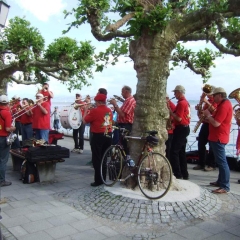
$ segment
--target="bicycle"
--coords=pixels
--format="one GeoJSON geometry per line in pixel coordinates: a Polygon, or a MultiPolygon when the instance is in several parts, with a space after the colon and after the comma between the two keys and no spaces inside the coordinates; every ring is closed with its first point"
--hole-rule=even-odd
{"type": "Polygon", "coordinates": [[[117,181],[123,182],[137,174],[137,179],[138,185],[141,191],[147,198],[152,199],[157,199],[161,198],[166,195],[170,188],[172,180],[172,171],[171,166],[167,158],[161,154],[153,151],[153,146],[158,145],[158,139],[155,135],[159,132],[155,131],[151,131],[145,132],[149,135],[146,137],[139,137],[127,136],[127,130],[121,128],[120,131],[121,136],[118,144],[110,146],[105,152],[102,159],[101,164],[101,176],[103,183],[107,186],[113,186],[117,181]],[[121,141],[123,138],[128,139],[144,140],[144,144],[142,148],[141,154],[139,156],[137,164],[131,159],[130,161],[126,160],[126,154],[123,148],[121,141]],[[123,166],[126,163],[130,171],[129,175],[123,179],[121,178],[123,166]],[[145,151],[148,153],[144,155],[145,151]]]}

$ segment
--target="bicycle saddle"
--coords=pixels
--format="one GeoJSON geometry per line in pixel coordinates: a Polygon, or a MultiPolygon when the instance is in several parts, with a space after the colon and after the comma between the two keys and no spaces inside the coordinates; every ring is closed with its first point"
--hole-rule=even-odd
{"type": "Polygon", "coordinates": [[[159,133],[157,132],[159,131],[153,130],[152,131],[148,131],[145,133],[149,133],[148,134],[153,136],[159,133]]]}

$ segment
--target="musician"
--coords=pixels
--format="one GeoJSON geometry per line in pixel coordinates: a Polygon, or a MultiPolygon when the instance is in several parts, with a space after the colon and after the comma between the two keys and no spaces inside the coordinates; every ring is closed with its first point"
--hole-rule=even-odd
{"type": "Polygon", "coordinates": [[[50,121],[50,107],[49,102],[44,100],[44,98],[43,94],[37,93],[36,96],[37,104],[36,102],[36,107],[32,108],[33,120],[32,126],[35,131],[35,138],[41,140],[39,139],[43,139],[47,142],[49,141],[49,137],[50,121]]]}
{"type": "MultiPolygon", "coordinates": [[[[88,112],[89,105],[86,105],[83,117],[83,124],[90,123],[91,125],[91,132],[92,136],[91,143],[92,158],[93,166],[95,171],[94,178],[94,182],[90,185],[94,187],[103,184],[101,177],[101,161],[104,153],[109,146],[111,146],[112,124],[112,113],[111,109],[106,106],[106,100],[107,96],[104,94],[97,94],[94,99],[96,104],[96,108],[93,108],[88,112]]],[[[104,172],[103,175],[107,175],[104,172]]]]}
{"type": "Polygon", "coordinates": [[[49,90],[49,84],[47,83],[43,83],[42,88],[39,92],[39,93],[43,94],[44,97],[47,97],[47,100],[50,106],[51,106],[51,98],[52,98],[54,97],[53,92],[49,90]]]}
{"type": "MultiPolygon", "coordinates": [[[[167,159],[170,159],[170,153],[171,147],[173,136],[173,128],[174,130],[173,118],[170,113],[170,115],[167,123],[168,125],[169,123],[169,126],[167,125],[168,138],[166,142],[165,141],[166,149],[166,155],[167,159]]],[[[176,107],[174,103],[173,103],[170,98],[169,100],[169,96],[167,93],[166,98],[167,108],[172,111],[174,111],[176,107]]]]}
{"type": "MultiPolygon", "coordinates": [[[[82,120],[81,124],[78,129],[73,129],[73,134],[74,146],[74,150],[73,148],[72,152],[76,152],[80,154],[84,153],[83,152],[84,146],[84,137],[85,125],[82,120]]],[[[83,101],[81,95],[78,93],[76,93],[76,96],[75,103],[80,104],[86,104],[86,101],[83,101]]],[[[80,107],[79,110],[81,114],[82,117],[84,113],[84,105],[80,107]]]]}
{"type": "Polygon", "coordinates": [[[6,167],[9,157],[10,145],[7,145],[6,139],[10,132],[14,132],[16,128],[12,126],[12,118],[9,106],[8,105],[8,99],[6,95],[1,95],[0,98],[0,185],[1,187],[8,186],[12,184],[10,181],[6,181],[5,177],[6,167]]]}
{"type": "Polygon", "coordinates": [[[221,194],[226,193],[230,191],[230,181],[229,183],[230,176],[230,172],[225,152],[225,146],[229,141],[230,132],[233,113],[232,105],[230,101],[227,99],[227,95],[225,90],[219,86],[213,90],[214,103],[215,101],[218,105],[216,110],[213,114],[207,109],[203,111],[203,115],[204,114],[209,123],[209,135],[208,139],[211,147],[213,151],[215,159],[217,163],[219,169],[219,173],[218,178],[216,182],[211,182],[210,185],[220,187],[213,191],[213,193],[221,194]]]}
{"type": "Polygon", "coordinates": [[[20,118],[22,130],[22,141],[33,138],[33,130],[32,126],[33,116],[32,111],[30,109],[31,107],[29,105],[28,98],[23,98],[22,101],[23,112],[20,114],[22,114],[20,118]]]}
{"type": "MultiPolygon", "coordinates": [[[[207,155],[206,148],[206,144],[208,143],[209,127],[208,121],[207,121],[203,119],[200,131],[199,130],[198,141],[198,148],[199,162],[197,166],[193,167],[193,170],[197,170],[212,171],[216,169],[216,165],[214,157],[213,152],[210,146],[209,147],[209,151],[207,155]],[[206,164],[208,164],[207,168],[206,164]]],[[[212,93],[207,94],[207,99],[205,93],[203,93],[200,99],[200,103],[205,103],[202,108],[202,112],[201,110],[200,112],[201,108],[199,105],[195,106],[195,109],[198,110],[198,115],[201,120],[202,117],[202,113],[205,109],[209,109],[210,112],[213,113],[217,107],[217,103],[214,102],[212,93]]]]}
{"type": "MultiPolygon", "coordinates": [[[[19,135],[21,135],[21,126],[20,117],[18,117],[14,118],[14,119],[16,130],[13,132],[18,135],[17,136],[17,137],[13,143],[12,142],[11,149],[16,149],[20,148],[19,135]]],[[[22,107],[21,106],[21,101],[19,96],[15,95],[12,98],[13,104],[11,108],[11,111],[13,115],[19,115],[20,112],[22,107]]]]}
{"type": "MultiPolygon", "coordinates": [[[[114,99],[112,99],[108,102],[114,106],[114,108],[118,115],[118,120],[117,118],[118,125],[120,128],[124,128],[128,130],[129,132],[130,133],[132,129],[132,126],[134,118],[134,110],[136,106],[136,101],[132,95],[132,89],[128,86],[124,86],[122,89],[121,95],[125,100],[122,106],[120,107],[118,106],[116,100],[114,99]]],[[[127,156],[127,159],[130,158],[129,153],[129,149],[127,145],[127,141],[125,138],[123,141],[123,146],[127,156]]]]}
{"type": "Polygon", "coordinates": [[[178,101],[175,109],[173,112],[170,108],[170,114],[173,118],[174,123],[175,127],[173,131],[173,136],[170,154],[170,162],[172,166],[173,172],[176,178],[178,179],[182,179],[182,178],[186,180],[189,179],[189,176],[187,168],[186,152],[185,152],[187,140],[187,136],[189,135],[190,131],[189,125],[190,123],[190,106],[188,102],[185,97],[185,89],[182,85],[177,85],[173,91],[175,96],[178,101]]]}

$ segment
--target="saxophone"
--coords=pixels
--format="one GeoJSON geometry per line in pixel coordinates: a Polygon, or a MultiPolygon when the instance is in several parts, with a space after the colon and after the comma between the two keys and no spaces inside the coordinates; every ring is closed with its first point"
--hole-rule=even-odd
{"type": "Polygon", "coordinates": [[[206,84],[205,84],[202,89],[203,91],[202,96],[201,96],[199,104],[197,104],[198,110],[199,122],[198,120],[193,130],[194,133],[196,133],[199,127],[203,121],[205,117],[206,116],[202,115],[202,111],[203,107],[202,108],[203,100],[201,100],[205,98],[207,94],[210,94],[213,90],[214,87],[212,85],[206,84]]]}

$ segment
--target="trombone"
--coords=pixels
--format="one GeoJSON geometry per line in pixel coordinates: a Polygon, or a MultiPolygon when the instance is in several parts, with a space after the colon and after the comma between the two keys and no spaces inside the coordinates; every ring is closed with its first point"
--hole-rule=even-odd
{"type": "MultiPolygon", "coordinates": [[[[17,112],[12,115],[12,118],[15,119],[21,116],[27,112],[25,110],[29,111],[36,107],[37,107],[37,102],[43,98],[36,100],[35,103],[32,99],[31,102],[32,100],[33,104],[27,105],[21,108],[17,112]],[[31,107],[28,109],[27,109],[27,107],[31,107]]],[[[44,99],[43,102],[44,102],[48,101],[48,97],[45,96],[43,99],[44,99]]]]}

